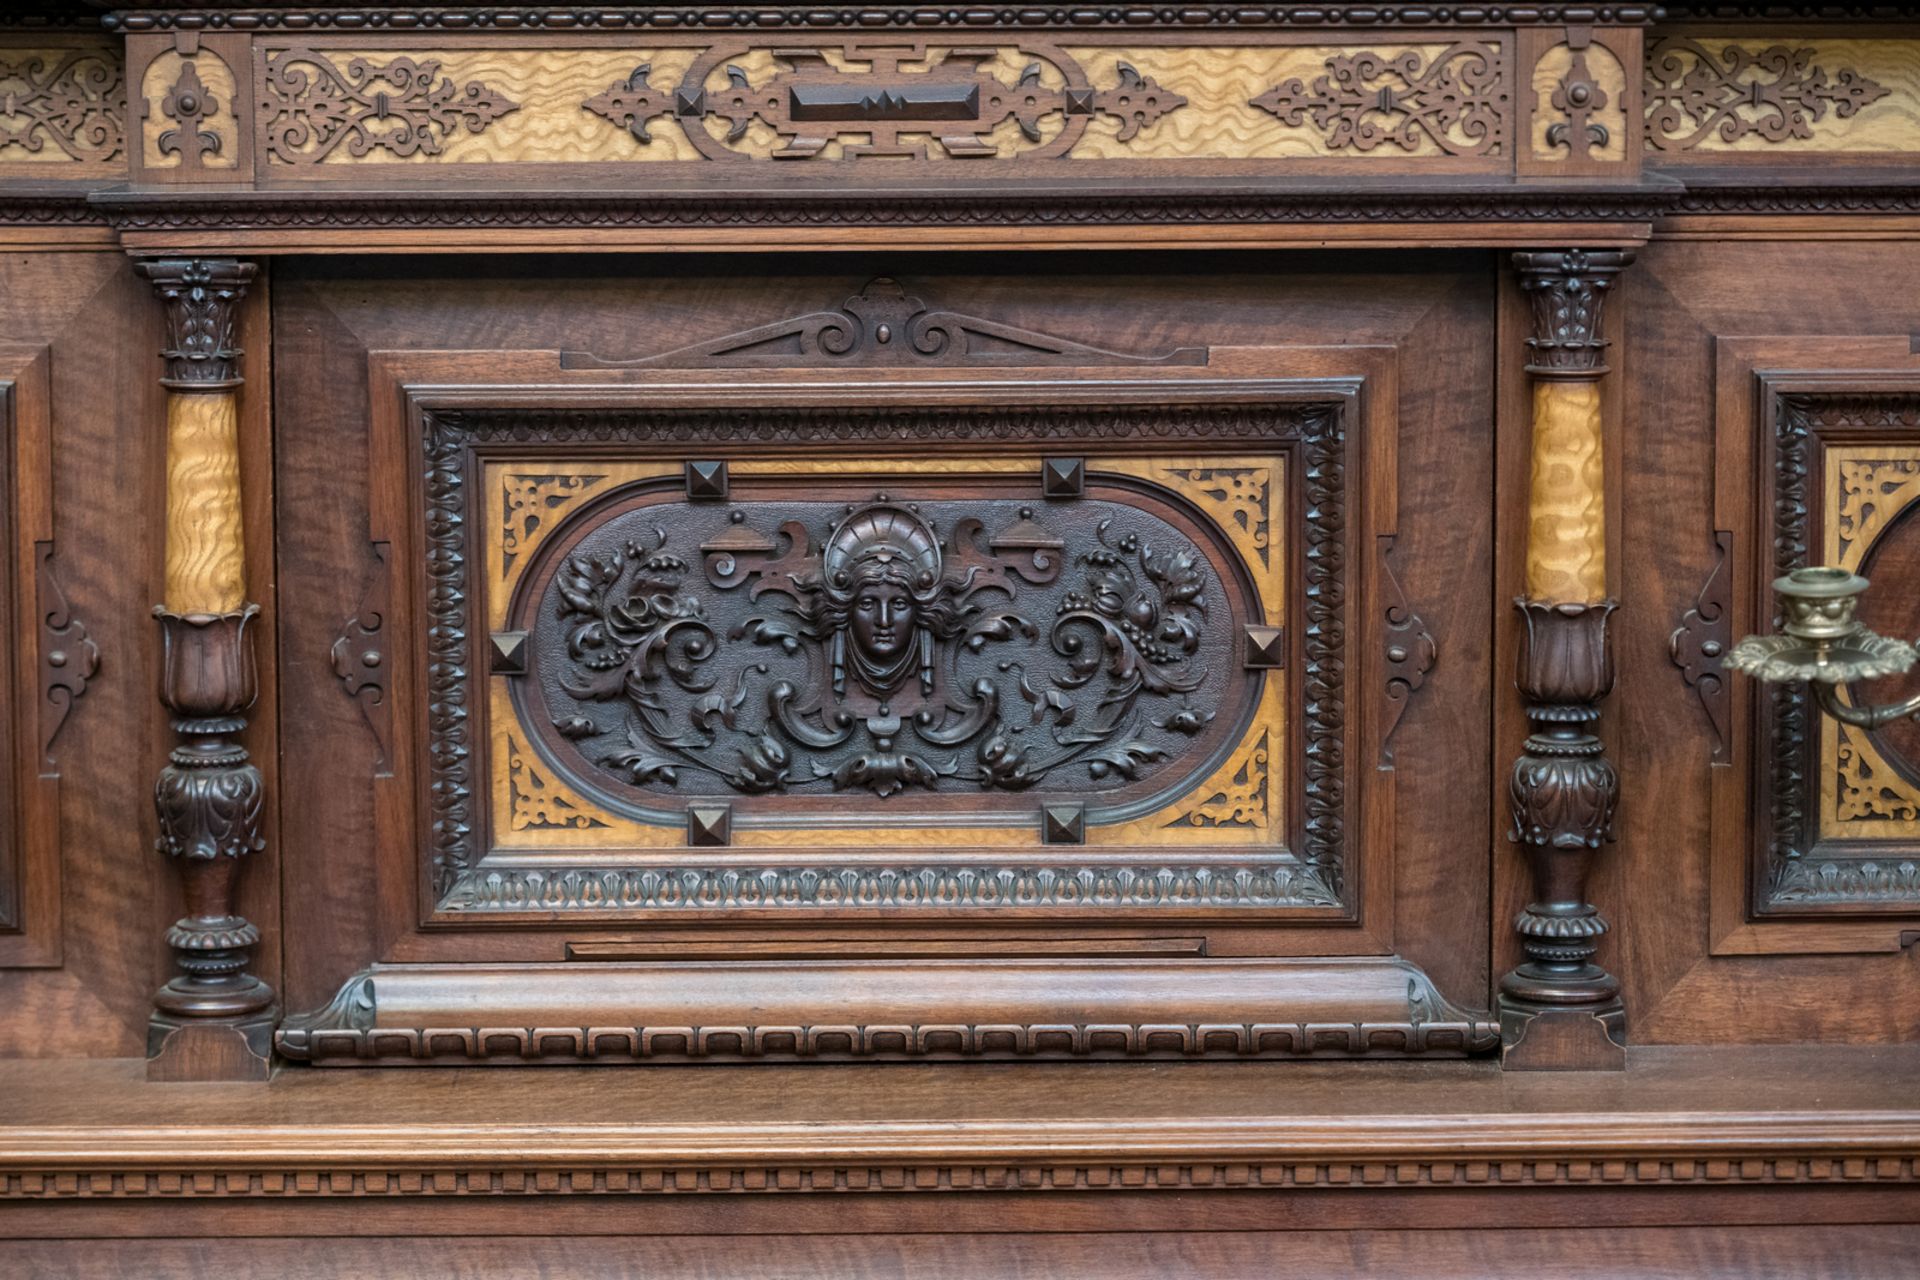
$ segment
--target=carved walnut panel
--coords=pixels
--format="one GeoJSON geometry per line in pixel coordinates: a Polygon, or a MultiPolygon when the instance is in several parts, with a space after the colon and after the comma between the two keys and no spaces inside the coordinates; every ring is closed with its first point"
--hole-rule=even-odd
{"type": "Polygon", "coordinates": [[[713,913],[1350,913],[1345,400],[1310,403],[738,412],[432,410],[423,415],[428,877],[443,920],[559,913],[617,917],[713,913]],[[788,445],[771,456],[742,442],[788,445]]]}
{"type": "MultiPolygon", "coordinates": [[[[1818,714],[1802,685],[1772,685],[1758,695],[1764,755],[1760,785],[1769,798],[1768,821],[1760,825],[1755,900],[1762,912],[1911,910],[1920,905],[1920,733],[1906,720],[1868,734],[1818,714]]],[[[1787,394],[1778,397],[1772,435],[1772,500],[1761,545],[1773,547],[1772,574],[1813,563],[1835,564],[1870,576],[1874,585],[1860,613],[1867,625],[1896,637],[1920,634],[1920,535],[1920,394],[1787,394]]],[[[1854,700],[1886,701],[1908,695],[1908,682],[1882,682],[1851,693],[1854,700]]]]}

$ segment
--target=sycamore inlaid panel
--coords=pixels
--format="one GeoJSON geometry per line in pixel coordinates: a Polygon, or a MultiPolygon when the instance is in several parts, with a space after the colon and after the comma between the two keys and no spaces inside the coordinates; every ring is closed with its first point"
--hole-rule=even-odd
{"type": "Polygon", "coordinates": [[[1036,797],[1062,791],[1089,803],[1091,818],[1153,776],[1177,793],[1145,810],[1130,800],[1087,826],[1086,845],[1119,848],[1271,847],[1283,843],[1287,718],[1284,674],[1241,670],[1239,625],[1286,618],[1286,465],[1280,457],[1089,458],[1089,498],[1061,504],[1018,497],[1039,473],[1039,457],[789,459],[732,463],[733,503],[684,504],[679,464],[523,458],[486,464],[482,508],[487,553],[483,605],[489,628],[532,632],[531,675],[491,677],[486,698],[493,847],[518,859],[687,847],[684,805],[707,794],[734,804],[732,847],[799,851],[872,848],[881,817],[887,845],[907,848],[1037,849],[1036,797]],[[932,574],[898,600],[912,611],[880,639],[814,598],[823,584],[855,589],[903,558],[932,574]],[[1137,489],[1148,512],[1169,499],[1201,513],[1204,547],[1156,518],[1124,515],[1137,489]],[[818,718],[775,713],[781,680],[815,691],[833,681],[818,718]],[[890,490],[836,506],[806,499],[819,486],[850,495],[880,475],[890,490]],[[866,755],[848,760],[832,738],[852,730],[846,712],[867,726],[866,755]],[[935,732],[916,738],[916,707],[935,732]],[[542,632],[548,614],[568,624],[542,632]]]}
{"type": "Polygon", "coordinates": [[[1729,38],[1706,34],[1657,40],[1648,50],[1645,87],[1647,143],[1657,153],[1894,153],[1920,151],[1920,39],[1729,38]]]}
{"type": "Polygon", "coordinates": [[[148,170],[190,168],[233,171],[238,166],[241,110],[234,71],[218,54],[203,48],[190,58],[170,49],[154,58],[145,68],[140,85],[140,140],[142,165],[148,170]]]}
{"type": "MultiPolygon", "coordinates": [[[[372,164],[777,162],[782,164],[1013,161],[1025,159],[1225,161],[1470,159],[1492,168],[1509,153],[1515,102],[1510,40],[1271,45],[1105,46],[1027,40],[1016,43],[931,43],[888,35],[853,40],[510,46],[498,42],[264,43],[256,47],[258,129],[267,168],[372,164]]],[[[166,88],[148,75],[153,120],[166,88]]]]}
{"type": "Polygon", "coordinates": [[[1606,598],[1605,502],[1600,384],[1592,381],[1541,380],[1534,387],[1530,515],[1526,573],[1527,595],[1531,599],[1556,603],[1594,603],[1606,598]]]}
{"type": "MultiPolygon", "coordinates": [[[[1819,751],[1821,784],[1820,833],[1823,840],[1913,840],[1920,837],[1920,784],[1889,759],[1873,735],[1822,716],[1819,751]]],[[[1883,534],[1920,504],[1920,446],[1837,444],[1825,449],[1824,499],[1826,512],[1823,562],[1857,572],[1863,569],[1883,534]]]]}
{"type": "Polygon", "coordinates": [[[1533,67],[1530,86],[1535,101],[1528,143],[1532,157],[1543,160],[1563,160],[1576,156],[1617,163],[1627,158],[1628,124],[1626,109],[1628,86],[1626,69],[1612,50],[1601,44],[1591,43],[1578,51],[1563,43],[1548,50],[1533,67]]]}
{"type": "Polygon", "coordinates": [[[232,392],[210,392],[168,396],[167,513],[164,604],[171,611],[182,615],[230,613],[242,607],[246,598],[238,450],[237,402],[232,392]]]}
{"type": "Polygon", "coordinates": [[[32,165],[38,177],[86,176],[125,168],[127,96],[122,49],[119,41],[85,37],[65,38],[40,36],[23,42],[0,41],[0,166],[32,165]]]}

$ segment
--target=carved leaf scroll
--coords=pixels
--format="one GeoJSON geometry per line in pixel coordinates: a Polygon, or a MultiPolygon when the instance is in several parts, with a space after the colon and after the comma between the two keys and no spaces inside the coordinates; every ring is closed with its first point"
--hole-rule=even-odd
{"type": "Polygon", "coordinates": [[[77,161],[109,161],[125,151],[126,91],[122,63],[107,50],[0,50],[0,162],[47,154],[50,149],[77,161]]]}

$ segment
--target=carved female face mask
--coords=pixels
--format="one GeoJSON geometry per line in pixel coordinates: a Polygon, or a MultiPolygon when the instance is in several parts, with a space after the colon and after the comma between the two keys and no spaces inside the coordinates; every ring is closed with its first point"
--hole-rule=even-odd
{"type": "Polygon", "coordinates": [[[863,585],[855,596],[849,622],[854,642],[866,656],[880,663],[891,662],[909,645],[917,624],[917,605],[911,593],[900,584],[882,578],[863,585]]]}

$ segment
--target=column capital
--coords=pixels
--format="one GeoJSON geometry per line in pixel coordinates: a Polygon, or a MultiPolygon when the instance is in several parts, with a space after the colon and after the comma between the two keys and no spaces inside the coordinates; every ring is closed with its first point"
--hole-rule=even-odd
{"type": "Polygon", "coordinates": [[[243,381],[240,367],[241,349],[234,343],[237,309],[257,271],[257,264],[226,258],[145,260],[137,264],[138,271],[152,282],[165,307],[167,336],[161,355],[166,364],[161,384],[180,393],[231,389],[243,381]]]}
{"type": "Polygon", "coordinates": [[[1527,292],[1534,310],[1533,335],[1527,339],[1530,358],[1525,371],[1539,378],[1598,379],[1608,371],[1604,358],[1607,342],[1603,335],[1603,305],[1616,276],[1635,259],[1633,252],[1622,250],[1517,251],[1512,257],[1522,289],[1527,292]]]}

